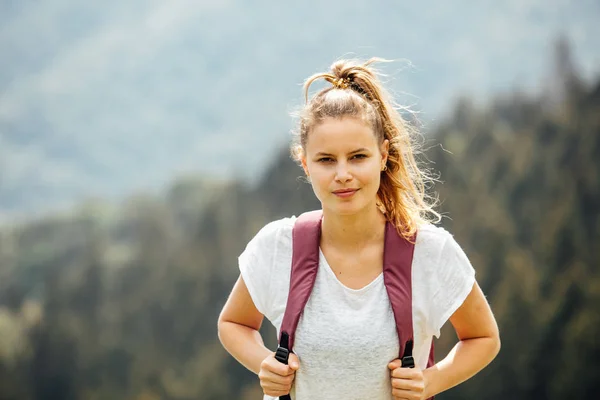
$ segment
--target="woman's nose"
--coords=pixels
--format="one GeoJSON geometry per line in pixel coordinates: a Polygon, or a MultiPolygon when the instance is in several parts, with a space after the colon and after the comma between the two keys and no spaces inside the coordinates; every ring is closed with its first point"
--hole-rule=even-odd
{"type": "Polygon", "coordinates": [[[340,182],[346,182],[352,179],[352,176],[349,169],[347,164],[345,163],[338,163],[337,167],[336,168],[336,177],[335,179],[340,182]]]}

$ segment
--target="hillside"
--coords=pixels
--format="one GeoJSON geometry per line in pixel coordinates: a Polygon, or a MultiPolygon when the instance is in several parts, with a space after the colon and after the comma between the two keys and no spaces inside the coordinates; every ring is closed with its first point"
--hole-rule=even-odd
{"type": "Polygon", "coordinates": [[[137,190],[161,191],[177,174],[193,172],[224,178],[239,176],[250,179],[269,165],[266,157],[286,142],[290,123],[287,112],[301,102],[299,85],[307,75],[327,67],[337,57],[351,54],[411,60],[412,66],[401,61],[385,70],[395,79],[393,86],[406,103],[415,103],[429,127],[445,113],[456,95],[464,92],[486,101],[491,93],[516,87],[535,91],[550,85],[544,60],[555,38],[564,34],[576,50],[576,61],[588,78],[598,75],[600,41],[596,26],[600,11],[594,1],[571,4],[556,1],[502,2],[446,2],[435,0],[407,3],[370,2],[308,1],[292,5],[275,5],[271,2],[142,1],[85,3],[69,0],[55,0],[44,2],[3,2],[0,6],[0,213],[0,222],[15,215],[34,216],[71,206],[87,198],[121,198],[137,190]]]}
{"type": "MultiPolygon", "coordinates": [[[[237,275],[236,258],[250,238],[269,220],[317,207],[309,186],[298,179],[300,171],[284,149],[254,187],[241,182],[213,183],[188,181],[175,184],[163,197],[134,196],[119,208],[85,208],[68,216],[58,216],[4,229],[0,235],[0,397],[7,400],[80,399],[257,399],[260,391],[255,378],[224,352],[216,337],[216,318],[237,275]]],[[[598,243],[600,239],[600,84],[586,85],[570,74],[563,81],[564,100],[559,104],[517,93],[498,98],[488,107],[477,107],[467,98],[456,104],[449,118],[439,125],[427,155],[444,182],[436,187],[442,201],[443,225],[455,234],[472,261],[500,325],[503,346],[500,355],[484,373],[438,398],[537,399],[592,398],[600,389],[600,287],[598,243]]],[[[447,326],[437,347],[438,358],[444,355],[454,339],[447,326]]],[[[266,322],[263,329],[269,344],[273,344],[273,330],[266,322]]]]}

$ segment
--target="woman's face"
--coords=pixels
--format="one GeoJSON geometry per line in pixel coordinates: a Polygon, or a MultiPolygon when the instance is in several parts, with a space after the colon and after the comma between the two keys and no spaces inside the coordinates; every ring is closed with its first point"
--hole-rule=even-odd
{"type": "Polygon", "coordinates": [[[387,160],[388,142],[379,143],[371,127],[360,119],[345,117],[340,119],[334,118],[328,118],[318,125],[309,133],[302,164],[306,173],[309,177],[315,194],[322,204],[322,208],[341,215],[350,215],[376,205],[376,197],[380,184],[381,171],[387,160]]]}

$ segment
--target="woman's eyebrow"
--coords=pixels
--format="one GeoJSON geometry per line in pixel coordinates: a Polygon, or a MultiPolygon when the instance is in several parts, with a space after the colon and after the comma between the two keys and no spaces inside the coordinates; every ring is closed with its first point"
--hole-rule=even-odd
{"type": "MultiPolygon", "coordinates": [[[[368,152],[368,149],[364,148],[359,148],[348,153],[346,154],[351,155],[357,153],[364,152],[368,152]]],[[[334,155],[329,153],[323,152],[319,152],[315,154],[317,155],[315,156],[334,156],[334,155]]]]}
{"type": "Polygon", "coordinates": [[[353,151],[347,154],[353,154],[363,152],[368,152],[368,149],[364,148],[360,148],[358,149],[353,151]]]}

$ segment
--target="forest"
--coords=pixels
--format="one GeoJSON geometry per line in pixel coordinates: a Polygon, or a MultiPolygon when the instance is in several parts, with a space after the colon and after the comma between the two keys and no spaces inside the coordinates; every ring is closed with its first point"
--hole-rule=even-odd
{"type": "MultiPolygon", "coordinates": [[[[249,185],[241,180],[221,181],[203,177],[176,180],[162,196],[133,195],[120,204],[85,203],[69,212],[0,227],[0,400],[94,400],[125,399],[130,400],[261,399],[259,381],[224,351],[216,335],[217,317],[238,274],[237,259],[248,240],[268,221],[319,207],[309,184],[302,179],[301,169],[291,160],[288,149],[281,149],[257,184],[249,185]]],[[[575,72],[565,68],[556,83],[561,97],[508,92],[483,105],[461,97],[447,118],[425,135],[422,160],[441,176],[434,190],[440,196],[443,227],[451,231],[468,255],[500,325],[502,350],[492,364],[475,378],[437,397],[441,399],[532,399],[547,400],[593,398],[600,390],[600,113],[600,82],[582,82],[575,72]]],[[[436,358],[442,358],[457,339],[447,325],[436,345],[436,358]]],[[[274,329],[266,320],[261,329],[269,346],[274,347],[274,329]]]]}

